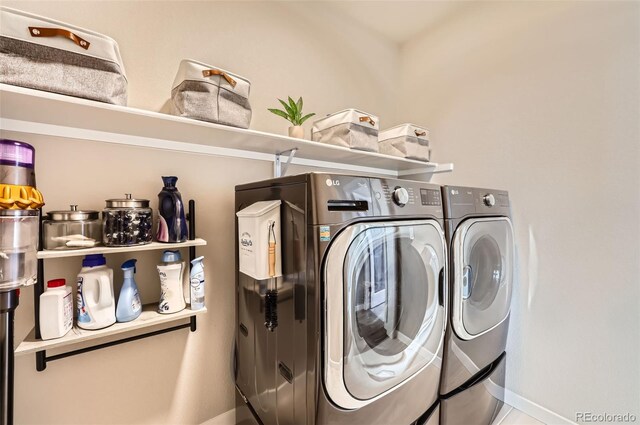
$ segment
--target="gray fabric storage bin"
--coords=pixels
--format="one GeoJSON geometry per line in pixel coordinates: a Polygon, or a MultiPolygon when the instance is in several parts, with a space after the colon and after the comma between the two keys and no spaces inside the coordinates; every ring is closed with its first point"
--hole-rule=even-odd
{"type": "Polygon", "coordinates": [[[117,44],[113,39],[98,33],[36,15],[4,7],[0,7],[0,82],[14,85],[125,106],[127,102],[127,80],[117,44]]]}
{"type": "Polygon", "coordinates": [[[379,137],[379,143],[380,153],[400,157],[428,162],[430,159],[430,153],[429,130],[412,124],[403,124],[380,132],[379,137]]]}
{"type": "Polygon", "coordinates": [[[312,129],[312,140],[315,141],[360,150],[378,152],[378,130],[379,128],[378,117],[355,109],[348,109],[330,115],[315,122],[312,129]]]}
{"type": "Polygon", "coordinates": [[[182,60],[171,90],[171,113],[175,115],[215,123],[243,128],[249,128],[252,112],[249,101],[250,87],[250,81],[235,74],[207,64],[191,60],[182,60]]]}

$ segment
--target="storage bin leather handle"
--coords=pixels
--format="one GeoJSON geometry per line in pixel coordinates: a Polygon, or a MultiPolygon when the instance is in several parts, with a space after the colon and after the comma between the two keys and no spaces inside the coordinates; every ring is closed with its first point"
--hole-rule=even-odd
{"type": "Polygon", "coordinates": [[[217,75],[222,76],[234,89],[237,83],[234,79],[225,72],[217,69],[209,69],[207,70],[203,70],[202,73],[204,77],[208,77],[213,75],[217,75]]]}
{"type": "Polygon", "coordinates": [[[414,132],[417,137],[421,137],[426,136],[426,131],[424,131],[414,130],[414,132]]]}
{"type": "Polygon", "coordinates": [[[83,39],[72,32],[64,29],[58,28],[29,27],[29,31],[32,37],[54,37],[59,36],[64,37],[72,41],[79,46],[87,50],[91,43],[83,39]]]}
{"type": "Polygon", "coordinates": [[[359,116],[359,121],[362,122],[368,122],[370,125],[375,126],[375,121],[369,116],[361,116],[360,118],[359,116]]]}

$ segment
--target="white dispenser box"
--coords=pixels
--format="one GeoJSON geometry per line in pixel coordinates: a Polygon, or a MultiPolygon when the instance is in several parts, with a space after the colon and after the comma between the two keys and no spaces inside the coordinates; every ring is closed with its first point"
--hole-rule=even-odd
{"type": "Polygon", "coordinates": [[[262,280],[282,276],[281,253],[280,200],[257,202],[237,212],[238,222],[238,232],[239,268],[241,272],[257,280],[262,280]],[[273,275],[269,269],[269,254],[270,242],[275,242],[275,266],[273,275]]]}

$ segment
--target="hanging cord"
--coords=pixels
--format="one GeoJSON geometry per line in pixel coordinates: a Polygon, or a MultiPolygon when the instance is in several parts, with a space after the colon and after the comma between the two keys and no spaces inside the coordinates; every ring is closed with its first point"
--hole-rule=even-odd
{"type": "Polygon", "coordinates": [[[265,326],[269,331],[273,332],[278,325],[277,316],[277,298],[278,294],[275,274],[276,256],[276,250],[275,221],[270,221],[268,229],[269,234],[268,239],[268,248],[269,270],[270,280],[269,285],[270,289],[268,289],[265,295],[265,326]]]}

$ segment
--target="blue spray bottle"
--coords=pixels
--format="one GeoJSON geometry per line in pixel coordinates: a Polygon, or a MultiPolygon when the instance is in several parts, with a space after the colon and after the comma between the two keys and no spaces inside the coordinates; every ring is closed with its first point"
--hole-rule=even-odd
{"type": "Polygon", "coordinates": [[[124,281],[119,296],[116,311],[116,318],[118,322],[126,322],[131,321],[139,317],[142,311],[142,306],[137,286],[134,277],[137,259],[131,259],[122,264],[121,268],[122,268],[124,275],[124,281]]]}

